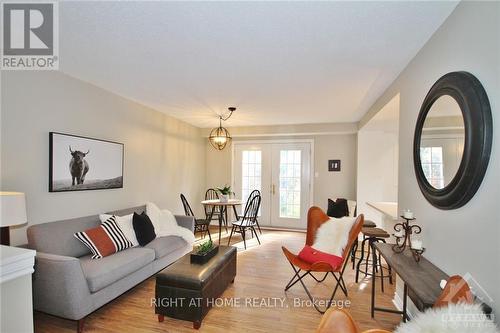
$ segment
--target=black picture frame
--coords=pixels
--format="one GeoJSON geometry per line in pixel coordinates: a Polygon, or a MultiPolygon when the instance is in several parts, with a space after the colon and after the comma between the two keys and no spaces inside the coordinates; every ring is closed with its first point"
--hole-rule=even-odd
{"type": "MultiPolygon", "coordinates": [[[[58,132],[49,132],[49,192],[61,192],[84,191],[95,190],[116,189],[123,188],[124,158],[124,144],[118,142],[77,135],[58,132]],[[112,146],[119,151],[115,155],[119,157],[119,161],[112,161],[117,163],[113,166],[119,173],[114,178],[93,180],[91,179],[87,179],[81,184],[76,184],[76,178],[75,181],[75,185],[69,184],[68,186],[66,179],[62,180],[55,177],[54,173],[56,169],[54,159],[56,156],[57,145],[56,140],[60,137],[70,138],[73,140],[81,139],[83,141],[93,142],[94,147],[100,143],[104,144],[110,147],[112,146]]],[[[70,169],[70,163],[72,159],[71,147],[68,147],[68,155],[66,167],[68,168],[68,175],[71,184],[72,181],[72,175],[70,169]]]]}
{"type": "Polygon", "coordinates": [[[341,160],[337,160],[339,159],[335,160],[329,160],[328,163],[328,168],[329,172],[340,172],[341,170],[341,160]]]}
{"type": "Polygon", "coordinates": [[[488,166],[492,147],[493,123],[490,104],[486,91],[478,79],[471,73],[462,71],[448,73],[443,76],[431,87],[422,104],[417,120],[415,129],[413,149],[414,169],[419,187],[425,198],[434,206],[440,209],[447,210],[456,209],[465,205],[475,195],[481,184],[488,166]],[[424,174],[421,164],[420,155],[420,146],[422,131],[426,117],[434,102],[443,95],[448,95],[455,99],[461,110],[464,121],[465,133],[464,149],[461,162],[457,172],[448,185],[441,189],[434,188],[428,181],[424,174]]]}

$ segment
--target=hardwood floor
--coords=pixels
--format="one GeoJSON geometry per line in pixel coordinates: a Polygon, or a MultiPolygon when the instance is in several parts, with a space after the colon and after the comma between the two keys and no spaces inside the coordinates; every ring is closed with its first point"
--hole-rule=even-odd
{"type": "MultiPolygon", "coordinates": [[[[305,233],[263,230],[261,238],[262,245],[258,245],[256,239],[247,240],[247,251],[243,250],[243,244],[240,235],[233,236],[232,245],[238,247],[238,269],[235,281],[221,296],[229,303],[231,299],[240,301],[239,307],[224,306],[212,308],[203,321],[199,332],[314,332],[322,316],[313,307],[307,306],[296,306],[294,299],[305,301],[309,299],[299,284],[292,287],[288,292],[284,293],[284,287],[292,275],[292,270],[281,251],[282,244],[295,253],[301,249],[305,240],[305,233]],[[245,298],[253,302],[246,303],[245,298]]],[[[155,279],[152,277],[88,316],[85,323],[85,332],[138,332],[193,332],[192,323],[165,317],[164,322],[159,323],[150,302],[154,295],[155,279]]],[[[354,281],[354,272],[349,264],[345,274],[345,279],[349,293],[349,298],[345,297],[341,291],[337,291],[336,300],[350,301],[349,310],[362,329],[378,328],[393,329],[400,321],[400,316],[387,313],[376,313],[375,321],[370,318],[370,299],[371,283],[369,279],[362,280],[357,285],[354,281]]],[[[76,322],[62,319],[40,313],[35,313],[35,332],[39,333],[76,332],[76,322]]],[[[330,275],[324,283],[316,283],[310,278],[307,283],[313,294],[323,300],[330,296],[334,280],[330,275]]],[[[394,292],[394,285],[386,284],[385,293],[381,293],[378,282],[377,287],[377,306],[392,307],[392,299],[394,292]]],[[[227,233],[221,244],[227,244],[227,233]]],[[[216,233],[213,229],[214,240],[216,233]]]]}

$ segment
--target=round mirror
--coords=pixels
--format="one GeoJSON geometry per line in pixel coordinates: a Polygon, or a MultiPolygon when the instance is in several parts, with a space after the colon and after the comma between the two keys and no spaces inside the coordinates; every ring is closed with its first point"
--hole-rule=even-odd
{"type": "Polygon", "coordinates": [[[414,146],[413,156],[415,172],[418,184],[425,198],[434,206],[441,209],[454,209],[463,206],[474,196],[482,181],[487,168],[491,151],[492,139],[492,119],[490,105],[486,92],[478,79],[470,73],[464,72],[452,72],[441,77],[430,89],[422,104],[415,129],[414,146]]]}
{"type": "Polygon", "coordinates": [[[462,160],[463,152],[465,141],[465,134],[464,121],[460,107],[455,99],[448,95],[443,95],[434,102],[426,116],[423,126],[420,141],[420,156],[421,166],[425,177],[430,185],[437,189],[441,189],[448,185],[456,175],[462,160]]]}

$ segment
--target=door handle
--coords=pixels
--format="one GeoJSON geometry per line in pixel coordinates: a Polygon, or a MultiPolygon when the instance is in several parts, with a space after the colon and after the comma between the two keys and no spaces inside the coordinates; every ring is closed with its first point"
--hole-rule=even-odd
{"type": "Polygon", "coordinates": [[[275,192],[275,184],[272,184],[272,193],[274,196],[275,192]]]}

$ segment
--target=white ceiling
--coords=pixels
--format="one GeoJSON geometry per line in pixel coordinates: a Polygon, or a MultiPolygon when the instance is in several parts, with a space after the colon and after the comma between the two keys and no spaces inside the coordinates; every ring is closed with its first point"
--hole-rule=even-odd
{"type": "Polygon", "coordinates": [[[346,122],[357,122],[381,93],[385,90],[456,6],[456,2],[164,2],[97,2],[61,2],[60,7],[60,67],[63,72],[201,127],[211,127],[218,123],[216,113],[222,112],[229,106],[239,107],[226,126],[346,122]]]}

